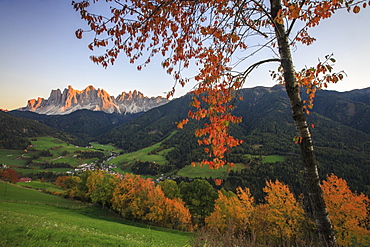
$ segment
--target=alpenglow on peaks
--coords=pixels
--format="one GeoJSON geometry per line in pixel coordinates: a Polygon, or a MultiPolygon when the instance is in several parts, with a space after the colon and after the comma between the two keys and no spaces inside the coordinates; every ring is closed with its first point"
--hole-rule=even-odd
{"type": "Polygon", "coordinates": [[[116,113],[120,114],[144,112],[169,102],[166,98],[160,97],[146,97],[139,91],[135,91],[127,93],[123,92],[115,98],[114,96],[110,96],[104,89],[96,89],[90,85],[81,91],[73,89],[69,84],[68,89],[64,89],[62,94],[61,89],[52,90],[48,99],[41,98],[28,100],[27,106],[19,109],[22,111],[32,111],[40,114],[53,115],[64,115],[69,114],[77,110],[85,109],[95,111],[103,111],[107,113],[116,113]]]}

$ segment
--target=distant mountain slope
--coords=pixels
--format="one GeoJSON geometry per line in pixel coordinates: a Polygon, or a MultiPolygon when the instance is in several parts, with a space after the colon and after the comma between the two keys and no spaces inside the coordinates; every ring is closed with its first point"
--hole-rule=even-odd
{"type": "Polygon", "coordinates": [[[122,148],[130,152],[152,145],[166,138],[172,131],[176,130],[176,125],[175,123],[187,117],[187,114],[190,109],[189,104],[191,100],[191,96],[189,94],[171,101],[165,105],[152,109],[133,120],[113,129],[99,138],[100,142],[105,143],[113,143],[122,148]]]}
{"type": "Polygon", "coordinates": [[[370,89],[364,89],[362,90],[356,90],[348,92],[341,93],[330,91],[325,91],[319,92],[315,101],[315,106],[313,111],[319,114],[329,118],[337,122],[348,126],[364,132],[370,135],[370,89]]]}
{"type": "Polygon", "coordinates": [[[116,113],[120,114],[144,112],[148,110],[167,103],[168,99],[161,97],[146,97],[140,92],[135,90],[132,92],[127,93],[123,92],[119,95],[117,97],[111,96],[103,89],[96,89],[91,85],[80,91],[76,90],[69,86],[68,89],[64,89],[62,94],[61,89],[52,90],[48,99],[41,98],[29,100],[26,107],[21,108],[18,110],[37,112],[35,113],[50,115],[62,115],[69,114],[77,110],[86,109],[94,111],[103,111],[107,113],[116,113]]]}
{"type": "Polygon", "coordinates": [[[33,120],[15,117],[8,114],[4,112],[0,111],[0,149],[23,149],[27,147],[30,143],[28,140],[28,138],[40,136],[50,136],[58,138],[67,142],[72,143],[76,145],[87,145],[87,143],[66,133],[56,129],[47,126],[37,122],[33,120]]]}
{"type": "Polygon", "coordinates": [[[121,114],[113,113],[111,114],[100,111],[80,110],[75,111],[70,114],[64,115],[50,115],[38,114],[33,112],[25,111],[14,110],[7,113],[14,116],[32,119],[49,126],[66,132],[77,137],[82,138],[87,141],[96,140],[96,137],[112,129],[113,128],[133,119],[141,115],[141,113],[131,114],[121,114]]]}
{"type": "Polygon", "coordinates": [[[326,94],[332,94],[337,95],[344,98],[349,99],[353,101],[363,103],[369,105],[370,105],[370,87],[368,88],[360,89],[350,90],[352,91],[340,92],[328,90],[323,91],[325,95],[326,94]]]}
{"type": "MultiPolygon", "coordinates": [[[[291,116],[291,112],[287,96],[281,85],[270,88],[262,87],[258,87],[250,89],[242,89],[239,94],[245,100],[236,102],[237,107],[234,111],[235,115],[243,117],[243,122],[238,125],[233,126],[232,131],[236,133],[237,137],[245,140],[248,145],[262,145],[263,152],[289,152],[294,146],[291,140],[295,135],[295,130],[291,116]]],[[[105,142],[112,142],[129,151],[133,151],[150,145],[163,139],[172,131],[176,130],[175,123],[188,116],[187,113],[190,109],[191,95],[186,96],[176,99],[165,105],[149,111],[131,122],[128,122],[114,129],[100,139],[105,142]],[[136,143],[141,141],[141,145],[136,143]]],[[[308,118],[310,122],[315,123],[317,128],[313,130],[317,135],[317,144],[321,143],[320,139],[324,138],[328,134],[330,134],[330,129],[326,129],[321,134],[320,127],[324,128],[332,120],[338,128],[332,128],[333,130],[338,131],[346,126],[357,133],[365,134],[370,132],[370,126],[365,123],[370,123],[370,106],[360,102],[356,102],[336,95],[331,92],[327,96],[325,91],[319,91],[317,97],[314,102],[315,106],[311,114],[308,118]],[[351,109],[355,109],[353,115],[351,109]]],[[[352,131],[347,130],[347,133],[338,133],[332,137],[337,136],[341,137],[352,131]]],[[[348,142],[347,137],[336,141],[341,141],[348,142]]],[[[195,122],[194,125],[200,126],[200,123],[195,122]]],[[[354,141],[353,145],[357,145],[354,141]]],[[[342,94],[337,92],[338,95],[342,94]]]]}

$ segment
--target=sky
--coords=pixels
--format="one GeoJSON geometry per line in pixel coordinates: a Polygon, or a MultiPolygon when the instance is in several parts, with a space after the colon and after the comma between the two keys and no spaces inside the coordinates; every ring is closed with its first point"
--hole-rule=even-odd
{"type": "MultiPolygon", "coordinates": [[[[160,56],[140,72],[136,70],[136,65],[132,65],[126,57],[120,56],[116,64],[105,69],[93,63],[89,58],[91,52],[87,47],[93,37],[88,35],[81,40],[77,39],[74,33],[79,28],[86,29],[86,24],[73,9],[71,5],[71,0],[0,0],[0,109],[6,109],[10,110],[26,106],[29,99],[41,97],[47,99],[53,89],[63,89],[71,85],[74,89],[81,90],[90,85],[103,89],[112,96],[116,96],[123,92],[138,90],[147,96],[165,96],[166,92],[170,91],[174,83],[172,77],[166,74],[161,65],[160,56]]],[[[318,40],[310,47],[300,46],[293,50],[293,59],[297,69],[317,64],[318,58],[322,58],[326,55],[333,53],[336,60],[335,71],[344,70],[347,75],[344,80],[335,85],[329,86],[329,90],[346,91],[370,87],[370,80],[367,74],[370,67],[369,59],[370,55],[370,7],[361,10],[359,14],[348,13],[344,10],[309,31],[318,40]]],[[[261,65],[246,82],[245,87],[264,86],[272,86],[276,83],[271,79],[269,71],[276,69],[276,65],[261,65]]],[[[190,84],[184,88],[177,88],[176,98],[183,95],[194,86],[190,84]]]]}

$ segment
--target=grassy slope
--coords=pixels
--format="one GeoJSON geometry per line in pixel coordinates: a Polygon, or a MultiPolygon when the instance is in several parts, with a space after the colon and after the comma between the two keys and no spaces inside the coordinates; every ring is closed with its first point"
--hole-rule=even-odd
{"type": "Polygon", "coordinates": [[[12,165],[21,166],[26,164],[26,161],[20,158],[23,152],[22,150],[14,150],[4,149],[0,149],[0,164],[5,164],[12,165]]]}
{"type": "MultiPolygon", "coordinates": [[[[211,169],[207,166],[198,167],[200,166],[198,164],[197,166],[193,167],[189,165],[181,169],[178,173],[178,175],[187,177],[192,178],[202,177],[202,178],[206,177],[206,178],[210,177],[215,178],[223,178],[223,179],[227,178],[228,174],[227,170],[228,168],[227,166],[217,169],[211,169]]],[[[285,157],[276,155],[270,155],[266,156],[262,156],[262,163],[271,163],[279,161],[285,161],[285,157]]],[[[246,166],[243,164],[237,163],[234,167],[229,169],[236,170],[241,170],[246,166]]],[[[246,156],[250,158],[255,157],[260,157],[258,156],[254,156],[247,154],[246,156]]]]}
{"type": "Polygon", "coordinates": [[[107,144],[103,145],[95,142],[91,142],[93,143],[90,143],[92,147],[93,146],[96,149],[101,149],[105,151],[116,151],[114,152],[120,151],[117,148],[112,145],[107,144]]]}
{"type": "Polygon", "coordinates": [[[15,183],[20,186],[27,187],[35,189],[43,189],[47,191],[63,192],[62,188],[51,183],[44,182],[43,184],[42,182],[35,180],[34,180],[30,182],[21,182],[15,183]]]}
{"type": "MultiPolygon", "coordinates": [[[[228,168],[227,166],[217,169],[210,169],[208,166],[204,166],[200,167],[198,163],[195,167],[194,167],[190,165],[183,168],[178,172],[178,175],[187,177],[192,178],[202,177],[202,178],[206,177],[206,178],[210,177],[215,178],[223,178],[223,179],[227,178],[228,174],[228,168]]],[[[230,168],[236,170],[240,170],[245,167],[244,166],[243,164],[235,164],[234,168],[230,168]]]]}
{"type": "Polygon", "coordinates": [[[112,159],[110,163],[117,165],[121,163],[129,163],[134,164],[135,160],[146,161],[154,161],[162,165],[164,165],[167,161],[163,155],[158,155],[152,154],[148,155],[149,152],[159,147],[161,143],[158,143],[154,145],[140,150],[135,152],[124,154],[112,159]]]}
{"type": "Polygon", "coordinates": [[[0,182],[0,246],[115,246],[184,246],[188,242],[190,234],[163,229],[143,227],[124,224],[125,222],[114,214],[100,209],[93,206],[83,205],[77,202],[23,188],[16,187],[10,184],[6,185],[7,195],[4,196],[5,183],[0,182]]]}
{"type": "Polygon", "coordinates": [[[284,162],[286,160],[285,157],[277,155],[269,155],[267,156],[263,156],[262,163],[269,163],[280,162],[284,162]]]}
{"type": "MultiPolygon", "coordinates": [[[[165,155],[173,148],[166,149],[161,151],[156,154],[147,154],[150,152],[158,148],[159,148],[162,143],[163,142],[159,142],[149,147],[133,152],[121,155],[111,160],[109,163],[118,166],[118,168],[113,170],[120,172],[132,172],[131,169],[132,165],[134,164],[136,160],[144,161],[155,162],[161,165],[165,165],[168,161],[166,160],[165,155]],[[126,168],[122,170],[121,166],[125,164],[127,164],[126,168]]],[[[171,133],[167,139],[171,137],[172,135],[176,133],[176,131],[175,131],[171,133]]]]}

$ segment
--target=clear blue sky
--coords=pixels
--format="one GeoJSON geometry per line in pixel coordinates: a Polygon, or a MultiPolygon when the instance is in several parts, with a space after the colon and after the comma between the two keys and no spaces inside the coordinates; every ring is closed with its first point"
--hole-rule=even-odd
{"type": "MultiPolygon", "coordinates": [[[[105,69],[91,62],[89,58],[91,54],[87,47],[92,38],[87,36],[81,40],[76,39],[74,33],[77,28],[86,28],[86,24],[72,8],[70,0],[0,0],[0,108],[11,110],[26,105],[28,99],[40,97],[48,98],[51,90],[59,88],[62,90],[71,84],[76,90],[81,90],[91,84],[96,88],[103,88],[112,96],[116,96],[124,91],[138,90],[149,96],[164,96],[173,86],[172,78],[163,71],[158,59],[141,71],[136,71],[136,65],[129,64],[128,59],[122,56],[114,66],[105,69]]],[[[317,39],[313,46],[307,47],[299,47],[293,54],[296,67],[300,68],[305,65],[314,65],[319,57],[333,53],[337,61],[335,69],[344,70],[348,75],[344,81],[328,89],[342,91],[370,87],[369,71],[370,45],[370,6],[356,15],[344,11],[329,20],[324,20],[319,27],[314,28],[311,32],[317,39]]],[[[270,86],[275,84],[269,76],[269,69],[275,69],[275,65],[266,65],[259,68],[250,78],[245,86],[252,87],[257,85],[270,86]]],[[[192,87],[190,85],[184,89],[178,88],[177,97],[184,94],[192,87]]]]}

